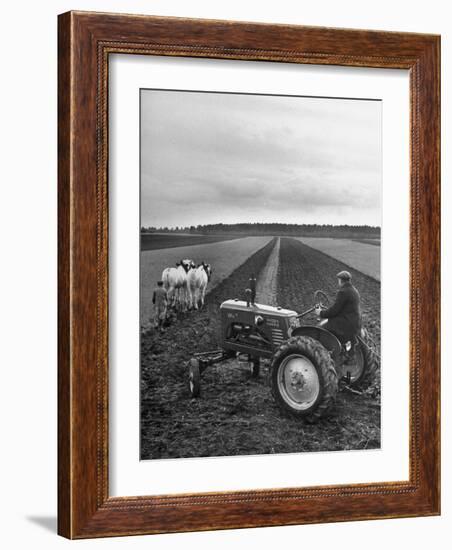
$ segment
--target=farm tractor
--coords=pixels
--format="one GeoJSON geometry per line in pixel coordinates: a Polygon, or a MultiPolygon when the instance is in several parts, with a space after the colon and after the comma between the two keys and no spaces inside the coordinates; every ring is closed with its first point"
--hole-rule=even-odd
{"type": "Polygon", "coordinates": [[[246,357],[253,376],[259,376],[261,359],[270,361],[270,385],[273,396],[280,409],[289,415],[302,418],[309,422],[314,422],[327,415],[333,407],[341,380],[350,388],[357,387],[364,388],[371,384],[379,367],[378,354],[370,345],[367,332],[364,328],[354,342],[341,343],[338,338],[324,327],[326,320],[317,324],[304,324],[303,319],[317,307],[326,308],[329,302],[327,295],[319,289],[314,294],[315,305],[301,313],[279,307],[251,303],[248,296],[246,301],[235,299],[225,301],[220,305],[221,323],[221,348],[214,351],[196,354],[189,362],[189,388],[192,398],[200,395],[201,374],[207,367],[238,357],[246,357]]]}

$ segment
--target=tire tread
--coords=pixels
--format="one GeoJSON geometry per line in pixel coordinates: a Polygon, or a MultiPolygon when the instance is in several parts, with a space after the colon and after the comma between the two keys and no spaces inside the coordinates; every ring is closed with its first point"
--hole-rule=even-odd
{"type": "Polygon", "coordinates": [[[272,394],[276,402],[282,410],[292,416],[302,417],[308,422],[312,423],[316,422],[330,413],[334,406],[338,389],[338,379],[334,363],[329,353],[321,343],[311,337],[305,336],[293,336],[281,345],[275,353],[272,360],[270,381],[272,394]],[[324,383],[321,392],[321,400],[312,412],[298,411],[293,410],[280,396],[277,385],[277,371],[280,363],[285,356],[291,353],[300,353],[301,349],[308,357],[313,358],[320,371],[324,383]]]}
{"type": "Polygon", "coordinates": [[[365,390],[374,384],[379,382],[380,372],[380,362],[378,357],[374,350],[370,346],[369,334],[367,329],[363,329],[359,344],[363,353],[365,366],[363,375],[357,383],[358,386],[363,390],[365,390]]]}

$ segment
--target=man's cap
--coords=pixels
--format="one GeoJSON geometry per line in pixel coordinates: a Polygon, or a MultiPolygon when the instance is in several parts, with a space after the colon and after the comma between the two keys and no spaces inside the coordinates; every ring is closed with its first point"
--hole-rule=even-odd
{"type": "Polygon", "coordinates": [[[157,283],[159,285],[163,285],[163,281],[162,280],[158,280],[157,283]]]}
{"type": "Polygon", "coordinates": [[[348,281],[350,281],[352,277],[350,273],[347,271],[342,271],[337,274],[337,278],[348,281]]]}

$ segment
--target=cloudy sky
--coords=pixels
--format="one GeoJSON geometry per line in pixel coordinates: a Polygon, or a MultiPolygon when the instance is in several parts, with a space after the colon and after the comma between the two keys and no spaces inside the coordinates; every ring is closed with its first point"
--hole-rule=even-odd
{"type": "Polygon", "coordinates": [[[141,90],[141,225],[146,226],[181,226],[211,223],[266,222],[381,225],[381,102],[377,101],[192,92],[141,90]]]}

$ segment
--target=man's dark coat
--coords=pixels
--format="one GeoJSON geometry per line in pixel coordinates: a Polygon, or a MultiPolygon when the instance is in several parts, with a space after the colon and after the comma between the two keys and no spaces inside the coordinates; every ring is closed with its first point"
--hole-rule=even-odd
{"type": "Polygon", "coordinates": [[[328,319],[327,324],[323,327],[329,330],[334,334],[343,342],[352,339],[358,334],[361,327],[360,295],[358,291],[351,283],[347,281],[338,290],[334,304],[330,308],[320,311],[320,317],[328,319]]]}

